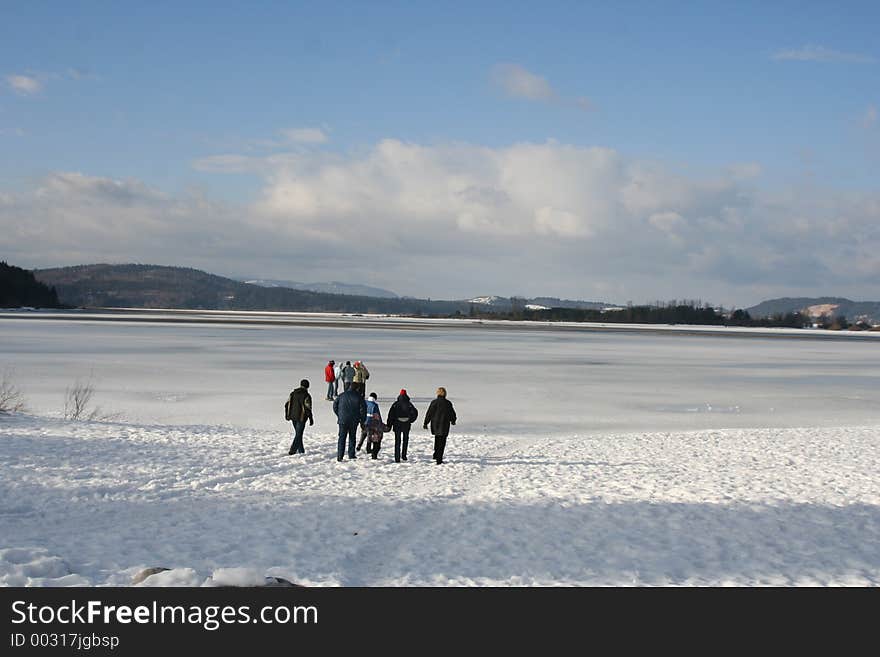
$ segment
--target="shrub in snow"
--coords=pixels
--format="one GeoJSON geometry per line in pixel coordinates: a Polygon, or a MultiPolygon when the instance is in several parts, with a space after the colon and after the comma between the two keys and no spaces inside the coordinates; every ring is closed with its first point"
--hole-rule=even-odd
{"type": "Polygon", "coordinates": [[[119,418],[119,414],[111,414],[103,413],[102,409],[98,406],[91,407],[92,400],[95,390],[91,377],[86,381],[76,380],[73,386],[67,388],[65,393],[64,418],[68,420],[111,421],[119,418]]]}
{"type": "Polygon", "coordinates": [[[0,380],[0,412],[5,414],[23,412],[26,408],[22,393],[12,381],[11,374],[5,371],[0,380]]]}

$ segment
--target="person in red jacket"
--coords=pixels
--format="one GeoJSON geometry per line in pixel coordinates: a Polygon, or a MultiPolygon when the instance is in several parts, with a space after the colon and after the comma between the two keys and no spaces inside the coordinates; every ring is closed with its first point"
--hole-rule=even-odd
{"type": "Polygon", "coordinates": [[[336,379],[334,369],[335,362],[331,359],[325,368],[325,380],[328,384],[328,390],[326,400],[333,401],[335,394],[335,381],[336,379]]]}

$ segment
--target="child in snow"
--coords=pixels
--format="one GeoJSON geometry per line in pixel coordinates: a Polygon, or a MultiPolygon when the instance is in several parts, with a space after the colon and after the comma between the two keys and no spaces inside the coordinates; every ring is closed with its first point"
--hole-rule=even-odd
{"type": "Polygon", "coordinates": [[[367,453],[371,455],[373,459],[376,459],[380,448],[385,426],[383,422],[377,401],[377,395],[374,391],[370,396],[366,403],[366,416],[362,430],[362,436],[357,448],[359,451],[365,439],[367,441],[367,453]]]}

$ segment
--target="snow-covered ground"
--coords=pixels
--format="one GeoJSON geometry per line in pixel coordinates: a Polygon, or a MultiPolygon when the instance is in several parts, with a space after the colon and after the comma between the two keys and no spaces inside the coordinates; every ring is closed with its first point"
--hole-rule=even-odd
{"type": "Polygon", "coordinates": [[[181,325],[17,319],[0,322],[0,370],[10,371],[30,404],[30,415],[0,418],[0,585],[128,584],[143,567],[173,568],[144,582],[163,585],[259,581],[268,574],[311,585],[659,584],[880,585],[880,345],[868,342],[510,330],[304,326],[181,325]],[[393,463],[393,435],[385,439],[379,461],[336,462],[333,417],[320,380],[327,358],[365,358],[384,414],[399,387],[408,387],[422,415],[436,385],[446,385],[459,413],[442,467],[431,462],[431,437],[419,428],[413,432],[409,463],[393,463]],[[317,425],[306,429],[305,456],[287,456],[291,433],[281,414],[286,393],[304,376],[311,378],[317,425]],[[90,375],[97,386],[96,403],[123,416],[119,422],[70,422],[59,418],[66,386],[90,375]]]}
{"type": "Polygon", "coordinates": [[[76,423],[19,417],[0,423],[0,534],[9,549],[0,551],[0,583],[11,585],[126,585],[141,568],[159,566],[176,569],[146,580],[153,583],[199,585],[222,569],[245,568],[259,576],[272,575],[309,585],[666,585],[880,585],[880,440],[876,427],[837,429],[775,429],[594,435],[494,435],[466,432],[451,435],[447,463],[437,467],[430,459],[431,439],[420,430],[413,437],[409,462],[394,464],[387,438],[379,459],[335,462],[335,437],[327,431],[307,431],[305,456],[287,457],[288,438],[281,432],[249,431],[222,427],[76,423]]]}

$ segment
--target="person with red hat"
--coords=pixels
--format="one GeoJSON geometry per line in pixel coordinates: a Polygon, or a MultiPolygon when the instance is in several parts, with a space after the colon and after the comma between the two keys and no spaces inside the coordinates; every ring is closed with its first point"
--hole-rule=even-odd
{"type": "Polygon", "coordinates": [[[387,419],[387,430],[393,430],[395,437],[394,459],[396,463],[407,460],[407,451],[411,424],[418,418],[418,410],[411,402],[406,389],[401,389],[396,401],[392,405],[388,412],[387,419]]]}

